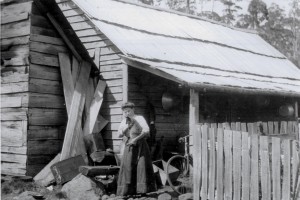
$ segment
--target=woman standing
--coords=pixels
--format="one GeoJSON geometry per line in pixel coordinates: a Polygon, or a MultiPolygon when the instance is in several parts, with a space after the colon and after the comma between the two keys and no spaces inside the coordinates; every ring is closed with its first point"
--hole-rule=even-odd
{"type": "Polygon", "coordinates": [[[124,196],[138,194],[143,194],[151,192],[156,190],[156,187],[151,158],[149,148],[147,144],[146,139],[149,135],[149,127],[145,120],[142,116],[135,115],[134,110],[134,103],[128,102],[124,104],[123,103],[122,107],[124,118],[121,123],[118,132],[120,137],[126,136],[125,146],[118,180],[117,196],[124,196]]]}

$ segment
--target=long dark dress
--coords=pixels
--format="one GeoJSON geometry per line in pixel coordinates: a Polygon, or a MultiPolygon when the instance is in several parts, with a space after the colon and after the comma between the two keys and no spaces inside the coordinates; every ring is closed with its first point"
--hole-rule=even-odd
{"type": "Polygon", "coordinates": [[[131,140],[127,138],[124,151],[119,174],[118,181],[117,196],[124,196],[142,193],[148,193],[156,190],[156,185],[154,175],[150,153],[149,148],[147,144],[146,139],[143,138],[138,141],[136,145],[127,146],[126,144],[131,140]]]}

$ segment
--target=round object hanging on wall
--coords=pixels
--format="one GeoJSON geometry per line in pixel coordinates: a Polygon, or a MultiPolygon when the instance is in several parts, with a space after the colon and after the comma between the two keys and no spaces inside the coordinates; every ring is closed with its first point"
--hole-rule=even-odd
{"type": "Polygon", "coordinates": [[[169,92],[164,92],[162,96],[162,106],[165,111],[169,111],[170,110],[174,107],[178,105],[180,101],[175,95],[169,92]]]}
{"type": "Polygon", "coordinates": [[[280,106],[279,110],[279,114],[284,117],[292,117],[290,116],[294,115],[294,109],[292,105],[287,105],[289,104],[280,106]]]}

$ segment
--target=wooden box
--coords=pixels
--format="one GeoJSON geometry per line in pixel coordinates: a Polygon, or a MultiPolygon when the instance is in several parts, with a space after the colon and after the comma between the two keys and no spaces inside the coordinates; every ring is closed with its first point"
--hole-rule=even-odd
{"type": "Polygon", "coordinates": [[[71,180],[77,175],[79,174],[79,167],[82,166],[86,165],[86,164],[82,155],[78,155],[78,156],[73,157],[59,162],[51,166],[51,170],[55,178],[57,184],[62,184],[71,180]]]}

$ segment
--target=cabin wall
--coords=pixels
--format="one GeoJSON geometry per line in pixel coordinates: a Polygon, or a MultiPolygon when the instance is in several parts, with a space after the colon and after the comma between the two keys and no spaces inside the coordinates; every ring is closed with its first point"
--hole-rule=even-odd
{"type": "Polygon", "coordinates": [[[59,35],[48,19],[43,16],[38,9],[35,4],[33,4],[31,16],[31,31],[29,47],[30,55],[29,80],[29,101],[28,105],[29,109],[28,114],[28,146],[27,175],[34,175],[38,172],[58,154],[61,150],[62,144],[64,137],[65,128],[67,121],[67,116],[59,64],[58,55],[59,52],[63,52],[68,53],[68,49],[59,35]]]}
{"type": "Polygon", "coordinates": [[[105,80],[107,85],[105,90],[103,102],[100,111],[101,115],[109,122],[105,128],[101,131],[104,141],[106,149],[111,148],[116,152],[120,152],[120,147],[121,139],[117,135],[117,131],[122,118],[121,104],[126,98],[124,98],[123,82],[124,66],[119,56],[120,52],[108,39],[105,35],[96,28],[83,13],[72,1],[66,0],[55,0],[68,21],[86,49],[96,65],[99,69],[100,73],[100,79],[105,80]]]}
{"type": "Polygon", "coordinates": [[[1,173],[11,175],[24,176],[26,173],[27,151],[28,147],[27,142],[28,133],[27,129],[28,125],[28,113],[29,91],[29,64],[28,60],[29,52],[30,23],[31,1],[12,1],[2,1],[1,4],[1,169],[1,173]]]}
{"type": "Polygon", "coordinates": [[[149,125],[150,121],[150,114],[149,103],[153,105],[155,110],[155,126],[157,131],[156,134],[156,141],[160,140],[163,135],[164,137],[163,144],[163,148],[167,151],[183,151],[183,146],[178,144],[177,138],[184,135],[187,135],[189,131],[189,90],[182,88],[176,83],[160,77],[138,69],[129,66],[128,91],[128,100],[134,102],[136,106],[135,110],[136,114],[143,115],[148,122],[149,125]],[[162,103],[162,97],[165,92],[173,93],[178,102],[176,106],[169,110],[164,110],[162,103]]]}

